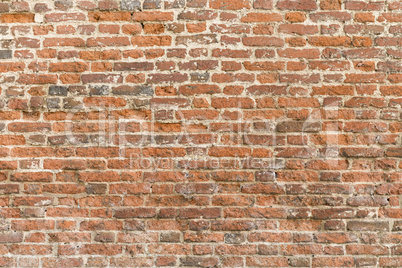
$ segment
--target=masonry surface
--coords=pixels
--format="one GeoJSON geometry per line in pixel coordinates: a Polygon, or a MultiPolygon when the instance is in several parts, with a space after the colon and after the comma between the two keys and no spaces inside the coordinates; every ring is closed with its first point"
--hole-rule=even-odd
{"type": "Polygon", "coordinates": [[[402,1],[285,0],[164,0],[55,1],[51,0],[14,1],[2,0],[0,6],[0,267],[397,267],[402,267],[402,134],[402,1]]]}

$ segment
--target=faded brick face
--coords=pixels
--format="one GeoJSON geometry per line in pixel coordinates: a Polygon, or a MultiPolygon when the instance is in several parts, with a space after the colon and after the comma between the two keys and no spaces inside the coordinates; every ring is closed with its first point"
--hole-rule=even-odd
{"type": "Polygon", "coordinates": [[[402,134],[402,5],[400,1],[332,0],[59,0],[25,1],[2,0],[0,6],[0,267],[402,267],[402,134]]]}

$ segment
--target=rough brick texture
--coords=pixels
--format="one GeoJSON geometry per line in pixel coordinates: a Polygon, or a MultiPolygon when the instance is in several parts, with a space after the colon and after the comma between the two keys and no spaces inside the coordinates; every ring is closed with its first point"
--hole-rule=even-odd
{"type": "Polygon", "coordinates": [[[39,0],[25,1],[2,0],[0,6],[0,266],[11,267],[402,267],[402,153],[401,142],[402,112],[402,3],[397,0],[131,0],[39,0]]]}

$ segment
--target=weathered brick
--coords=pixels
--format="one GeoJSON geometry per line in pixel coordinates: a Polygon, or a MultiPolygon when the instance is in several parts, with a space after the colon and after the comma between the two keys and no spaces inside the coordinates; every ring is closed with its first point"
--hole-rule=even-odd
{"type": "Polygon", "coordinates": [[[12,58],[12,51],[10,50],[0,50],[0,59],[8,59],[12,58]]]}
{"type": "Polygon", "coordinates": [[[141,1],[137,0],[122,0],[120,4],[122,10],[140,10],[141,8],[141,1]]]}
{"type": "Polygon", "coordinates": [[[312,0],[303,0],[299,1],[285,0],[280,0],[279,2],[278,0],[277,6],[279,9],[290,10],[300,10],[309,11],[317,9],[317,6],[316,1],[312,0]]]}
{"type": "Polygon", "coordinates": [[[33,23],[34,21],[35,14],[27,13],[20,13],[22,14],[17,13],[15,14],[1,14],[0,17],[0,21],[3,23],[33,23]]]}

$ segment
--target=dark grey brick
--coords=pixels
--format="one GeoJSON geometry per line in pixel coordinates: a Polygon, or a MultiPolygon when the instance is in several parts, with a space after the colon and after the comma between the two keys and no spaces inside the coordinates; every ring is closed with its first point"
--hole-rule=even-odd
{"type": "Polygon", "coordinates": [[[289,260],[288,261],[290,266],[295,267],[310,267],[310,260],[309,258],[299,257],[295,257],[293,258],[289,258],[289,260]]]}
{"type": "Polygon", "coordinates": [[[188,267],[217,267],[218,263],[218,259],[215,257],[186,257],[180,259],[181,265],[181,266],[188,267]]]}
{"type": "Polygon", "coordinates": [[[12,57],[12,50],[0,50],[0,59],[11,59],[12,57]]]}
{"type": "Polygon", "coordinates": [[[180,242],[180,233],[176,232],[171,232],[167,233],[161,233],[160,236],[160,242],[177,242],[175,243],[180,242]]]}

